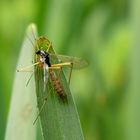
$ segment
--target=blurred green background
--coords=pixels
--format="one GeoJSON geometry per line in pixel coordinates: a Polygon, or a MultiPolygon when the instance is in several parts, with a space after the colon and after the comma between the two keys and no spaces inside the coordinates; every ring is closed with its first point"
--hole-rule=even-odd
{"type": "Polygon", "coordinates": [[[137,32],[138,32],[140,25],[138,13],[140,12],[140,3],[136,0],[131,2],[126,0],[47,0],[39,0],[41,1],[33,0],[14,0],[10,1],[6,0],[0,0],[0,49],[1,47],[0,56],[0,140],[4,138],[6,123],[12,88],[13,81],[16,70],[16,64],[23,38],[24,39],[26,27],[32,22],[36,23],[39,31],[39,35],[45,35],[52,41],[57,53],[76,56],[86,58],[90,65],[85,69],[73,72],[71,84],[71,88],[78,110],[84,135],[86,140],[123,140],[127,139],[134,140],[140,139],[139,133],[140,129],[139,125],[139,119],[140,113],[138,107],[140,104],[138,100],[140,91],[139,90],[139,64],[138,60],[140,51],[138,47],[139,41],[137,32]],[[130,43],[135,45],[134,49],[130,48],[130,43]],[[135,27],[130,29],[130,23],[135,27]],[[129,79],[132,75],[132,80],[129,79]],[[132,38],[134,39],[131,43],[132,38]]]}

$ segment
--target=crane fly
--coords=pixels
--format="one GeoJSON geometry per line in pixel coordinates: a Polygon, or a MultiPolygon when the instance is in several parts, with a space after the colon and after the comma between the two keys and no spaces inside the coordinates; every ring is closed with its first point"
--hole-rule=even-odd
{"type": "MultiPolygon", "coordinates": [[[[44,87],[43,91],[45,92],[48,81],[49,79],[52,86],[60,98],[63,99],[67,97],[66,91],[65,90],[62,84],[60,79],[61,77],[62,67],[67,66],[70,68],[68,83],[70,83],[71,76],[73,68],[78,69],[87,66],[87,62],[84,59],[70,56],[60,55],[54,54],[52,51],[52,44],[46,37],[42,36],[35,38],[35,42],[32,42],[33,46],[34,44],[35,51],[34,64],[18,70],[20,72],[28,71],[29,68],[35,66],[43,69],[43,77],[44,87]],[[57,62],[59,61],[59,63],[52,63],[52,62],[54,59],[58,61],[57,62]],[[57,69],[57,73],[56,75],[56,71],[57,69]]],[[[47,99],[47,97],[46,97],[42,106],[39,113],[38,113],[37,117],[34,122],[35,123],[45,104],[47,99]]],[[[27,83],[29,83],[29,82],[31,78],[30,77],[27,83]]]]}

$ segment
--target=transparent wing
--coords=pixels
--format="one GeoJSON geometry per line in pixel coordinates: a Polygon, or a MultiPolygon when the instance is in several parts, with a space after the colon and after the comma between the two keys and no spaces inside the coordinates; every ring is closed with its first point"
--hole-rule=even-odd
{"type": "Polygon", "coordinates": [[[73,68],[78,69],[83,68],[87,66],[88,66],[88,65],[87,61],[81,58],[71,56],[61,55],[54,54],[50,54],[50,56],[53,60],[53,58],[58,58],[60,62],[72,62],[73,64],[73,68]]]}
{"type": "Polygon", "coordinates": [[[48,71],[48,67],[44,62],[44,69],[43,67],[44,75],[44,93],[46,90],[46,84],[47,86],[49,76],[48,71]]]}

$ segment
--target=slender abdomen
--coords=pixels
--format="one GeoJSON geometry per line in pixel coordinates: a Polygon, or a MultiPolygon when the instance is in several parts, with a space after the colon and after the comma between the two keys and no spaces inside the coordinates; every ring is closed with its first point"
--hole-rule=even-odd
{"type": "Polygon", "coordinates": [[[50,72],[50,77],[55,90],[56,90],[56,91],[61,98],[67,97],[66,96],[66,95],[63,88],[62,83],[61,85],[60,81],[56,76],[54,72],[55,71],[50,71],[49,74],[50,72]]]}

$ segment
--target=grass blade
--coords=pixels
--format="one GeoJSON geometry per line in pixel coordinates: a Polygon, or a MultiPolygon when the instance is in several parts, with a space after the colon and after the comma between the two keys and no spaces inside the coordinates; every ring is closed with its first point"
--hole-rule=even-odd
{"type": "MultiPolygon", "coordinates": [[[[35,110],[36,106],[36,102],[34,84],[34,80],[32,79],[27,87],[26,88],[26,83],[31,73],[27,72],[21,72],[23,73],[16,72],[15,77],[13,88],[11,101],[9,114],[7,123],[7,127],[6,131],[5,140],[35,140],[36,138],[36,126],[33,125],[33,121],[34,121],[36,115],[35,110]]],[[[17,68],[23,67],[29,65],[31,65],[32,61],[32,57],[33,49],[31,42],[30,43],[29,38],[32,38],[32,29],[33,27],[35,31],[35,26],[33,25],[31,25],[28,29],[27,31],[28,37],[26,36],[23,43],[19,58],[17,66],[17,68]]]]}
{"type": "Polygon", "coordinates": [[[133,1],[131,0],[132,15],[131,19],[132,19],[132,39],[131,55],[131,59],[130,63],[131,77],[129,81],[130,85],[128,89],[130,90],[127,95],[126,106],[127,107],[126,112],[126,129],[127,135],[126,139],[129,140],[139,140],[140,138],[140,108],[139,110],[140,102],[140,63],[139,58],[140,60],[140,53],[139,55],[140,49],[140,41],[139,37],[140,33],[139,31],[140,31],[139,27],[140,23],[139,14],[138,14],[140,11],[140,1],[136,0],[133,1]]]}
{"type": "MultiPolygon", "coordinates": [[[[71,94],[68,84],[63,73],[62,74],[61,78],[61,82],[63,85],[67,95],[67,102],[63,101],[57,94],[55,90],[52,90],[53,88],[51,84],[52,83],[48,83],[46,92],[43,92],[44,88],[43,71],[43,69],[37,66],[35,69],[35,78],[36,88],[37,100],[38,104],[39,112],[41,111],[40,116],[41,125],[43,134],[44,140],[80,140],[84,139],[83,136],[77,111],[71,94]],[[48,97],[46,103],[42,109],[42,104],[43,106],[45,100],[43,99],[47,96],[48,97]]],[[[51,63],[58,63],[57,57],[56,59],[52,59],[51,63]]],[[[52,47],[51,53],[55,54],[55,53],[52,47]]],[[[43,45],[39,46],[41,48],[42,46],[43,45]]]]}

